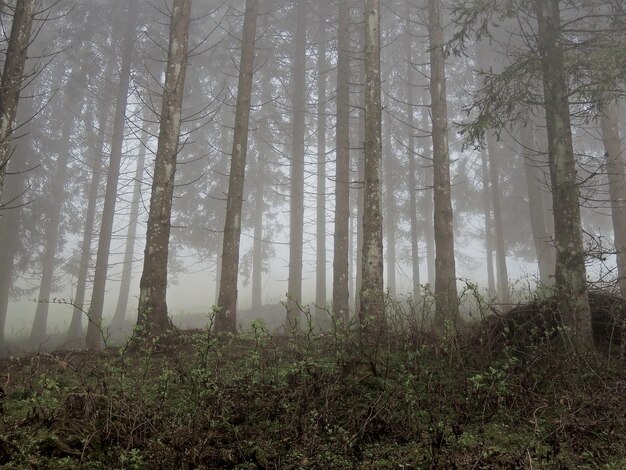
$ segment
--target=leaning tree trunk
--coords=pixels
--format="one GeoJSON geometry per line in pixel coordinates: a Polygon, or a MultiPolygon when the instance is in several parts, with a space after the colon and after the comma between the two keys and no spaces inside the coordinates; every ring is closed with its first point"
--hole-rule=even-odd
{"type": "Polygon", "coordinates": [[[117,191],[124,138],[125,118],[130,80],[130,73],[135,43],[137,18],[138,18],[138,2],[129,0],[127,9],[128,13],[123,42],[123,54],[117,91],[116,108],[114,117],[111,150],[107,175],[106,186],[98,243],[92,297],[88,314],[88,324],[86,336],[86,347],[90,349],[96,349],[101,347],[101,341],[103,337],[102,322],[109,256],[117,196],[117,191]]]}
{"type": "Polygon", "coordinates": [[[5,54],[4,66],[0,86],[0,209],[3,204],[2,196],[7,165],[12,153],[10,143],[15,121],[23,78],[28,46],[30,45],[32,25],[35,12],[35,0],[17,0],[9,40],[5,54]]]}
{"type": "Polygon", "coordinates": [[[239,70],[239,78],[232,151],[223,242],[220,288],[218,300],[218,310],[215,320],[215,332],[236,332],[236,317],[241,221],[246,160],[248,143],[248,134],[254,64],[256,25],[258,13],[258,0],[246,0],[241,55],[239,70]]]}
{"type": "Polygon", "coordinates": [[[435,264],[435,300],[436,304],[435,323],[438,328],[442,328],[447,320],[455,321],[458,316],[458,306],[454,249],[453,216],[451,198],[450,167],[448,141],[447,103],[445,78],[444,39],[442,20],[442,0],[428,0],[429,23],[430,71],[431,78],[430,82],[433,150],[434,230],[436,255],[435,264]]]}
{"type": "Polygon", "coordinates": [[[348,0],[339,0],[339,17],[337,45],[337,108],[336,131],[335,198],[333,278],[333,310],[335,317],[346,324],[349,319],[349,260],[350,252],[349,247],[350,225],[350,192],[349,188],[350,172],[349,104],[350,58],[350,4],[348,0]]]}
{"type": "Polygon", "coordinates": [[[305,119],[306,71],[306,45],[307,9],[305,0],[298,0],[296,8],[297,10],[294,57],[293,62],[293,86],[292,90],[293,104],[293,123],[292,149],[290,177],[291,190],[290,199],[290,245],[287,302],[287,329],[298,329],[300,314],[300,306],[302,295],[303,246],[304,204],[304,164],[305,142],[305,119]]]}
{"type": "Polygon", "coordinates": [[[56,265],[56,260],[59,238],[61,234],[61,220],[65,198],[65,187],[70,157],[71,141],[74,122],[80,117],[83,99],[78,93],[78,88],[85,78],[85,70],[79,63],[71,73],[66,86],[65,97],[62,108],[65,119],[60,137],[56,167],[51,186],[49,213],[45,229],[45,241],[42,268],[42,273],[38,298],[30,339],[32,345],[37,346],[45,342],[50,298],[56,265]]]}
{"type": "Polygon", "coordinates": [[[82,346],[83,334],[82,320],[84,313],[84,302],[91,255],[91,248],[94,231],[97,203],[102,171],[102,156],[107,124],[107,113],[105,107],[106,94],[102,94],[103,98],[98,107],[98,131],[95,139],[87,137],[87,142],[89,143],[91,156],[89,164],[92,174],[87,197],[88,204],[85,215],[83,238],[81,245],[81,253],[74,304],[73,313],[64,346],[70,349],[82,346]]]}
{"type": "Polygon", "coordinates": [[[317,199],[316,230],[317,234],[316,257],[316,319],[320,328],[326,324],[325,310],[327,301],[326,286],[326,137],[327,127],[326,116],[327,84],[328,68],[326,47],[327,33],[325,21],[321,19],[319,24],[318,67],[317,87],[318,91],[317,113],[317,199]]]}
{"type": "Polygon", "coordinates": [[[362,282],[359,294],[360,300],[359,321],[365,332],[380,333],[384,327],[385,313],[383,282],[383,231],[381,167],[382,161],[381,114],[380,28],[380,0],[365,0],[365,140],[364,145],[365,163],[363,233],[362,282]]]}
{"type": "Polygon", "coordinates": [[[181,125],[185,78],[188,58],[188,43],[191,14],[191,0],[174,0],[170,19],[169,46],[160,118],[160,126],[148,219],[143,271],[141,275],[137,325],[141,336],[145,337],[162,334],[172,326],[168,316],[166,299],[168,259],[172,204],[181,125]]]}
{"type": "Polygon", "coordinates": [[[587,294],[585,263],[585,255],[582,238],[579,198],[579,191],[576,179],[576,170],[572,139],[569,104],[562,43],[559,0],[535,0],[535,6],[538,22],[538,48],[541,60],[548,138],[549,164],[553,195],[553,205],[555,228],[555,244],[557,252],[556,275],[556,287],[560,313],[564,325],[570,328],[575,340],[589,347],[593,347],[590,311],[587,294]]]}
{"type": "Polygon", "coordinates": [[[601,118],[602,137],[605,150],[606,164],[609,186],[609,194],[611,202],[611,209],[614,237],[614,244],[617,255],[617,267],[621,297],[626,298],[626,177],[624,167],[624,157],[622,152],[617,113],[616,103],[612,101],[607,103],[601,118]]]}

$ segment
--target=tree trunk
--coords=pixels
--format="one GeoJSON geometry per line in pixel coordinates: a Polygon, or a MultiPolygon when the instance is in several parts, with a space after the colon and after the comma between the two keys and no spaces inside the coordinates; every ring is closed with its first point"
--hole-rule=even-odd
{"type": "Polygon", "coordinates": [[[407,78],[406,88],[407,98],[406,109],[408,133],[408,143],[407,148],[408,170],[409,207],[410,215],[411,253],[412,267],[413,301],[417,304],[421,295],[420,290],[419,256],[418,239],[417,198],[416,157],[414,119],[414,108],[415,92],[414,81],[415,79],[413,57],[413,44],[410,26],[411,24],[411,11],[407,6],[407,14],[405,30],[406,46],[407,78]]]}
{"type": "Polygon", "coordinates": [[[80,117],[83,99],[78,93],[79,85],[84,81],[85,69],[78,64],[71,73],[66,86],[65,97],[62,109],[65,117],[57,150],[58,157],[54,176],[51,183],[50,206],[48,210],[48,217],[45,229],[45,241],[42,265],[42,274],[34,320],[31,332],[30,340],[31,346],[39,346],[46,340],[47,320],[56,264],[56,258],[61,230],[61,220],[65,198],[65,187],[67,176],[70,153],[72,133],[75,121],[80,117]]]}
{"type": "Polygon", "coordinates": [[[359,295],[360,299],[359,321],[364,330],[376,333],[381,332],[384,325],[383,250],[382,185],[381,179],[382,163],[381,116],[380,30],[380,0],[365,0],[365,152],[365,164],[363,230],[362,283],[359,295]]]}
{"type": "Polygon", "coordinates": [[[188,57],[188,43],[191,14],[191,0],[174,0],[170,21],[168,56],[160,118],[160,126],[148,219],[143,271],[141,275],[137,325],[142,336],[154,336],[164,333],[173,326],[168,316],[166,298],[169,245],[173,196],[182,116],[185,77],[188,57]]]}
{"type": "Polygon", "coordinates": [[[73,314],[64,346],[70,349],[82,347],[83,335],[82,319],[84,314],[84,303],[91,253],[91,248],[94,231],[98,195],[102,174],[102,155],[107,125],[106,94],[98,106],[98,131],[95,139],[91,138],[89,133],[87,140],[90,144],[90,150],[91,156],[89,164],[92,174],[87,197],[88,203],[85,215],[83,238],[81,245],[81,253],[74,304],[73,314]]]}
{"type": "Polygon", "coordinates": [[[617,267],[621,297],[626,298],[626,183],[624,165],[624,159],[621,146],[621,140],[619,130],[616,103],[611,101],[606,104],[604,112],[601,116],[602,137],[605,150],[606,164],[606,169],[608,177],[612,219],[614,235],[614,244],[617,255],[617,267]]]}
{"type": "Polygon", "coordinates": [[[498,157],[497,153],[498,145],[496,137],[493,133],[489,133],[487,140],[487,150],[489,161],[489,165],[493,214],[496,243],[497,288],[499,301],[506,304],[510,302],[508,274],[506,259],[506,246],[504,238],[504,232],[501,207],[500,201],[502,197],[500,193],[499,186],[498,157]]]}
{"type": "MultiPolygon", "coordinates": [[[[385,219],[386,245],[387,280],[386,289],[392,297],[395,297],[396,291],[396,216],[396,206],[394,192],[394,186],[393,169],[395,165],[395,160],[392,145],[392,130],[389,113],[387,114],[384,121],[384,155],[383,182],[385,189],[385,219]]],[[[389,89],[385,95],[385,108],[390,110],[389,95],[389,89]]],[[[388,87],[391,87],[391,73],[388,74],[388,87]]]]}
{"type": "Polygon", "coordinates": [[[328,66],[326,46],[327,34],[325,20],[321,19],[319,24],[318,69],[317,86],[318,90],[317,117],[317,213],[316,278],[316,318],[318,325],[326,327],[327,320],[325,308],[327,303],[326,280],[326,201],[326,134],[327,130],[326,111],[328,66]]]}
{"type": "Polygon", "coordinates": [[[32,25],[35,12],[35,0],[17,0],[9,40],[5,54],[4,68],[0,85],[0,209],[3,205],[3,192],[4,182],[7,166],[12,153],[10,143],[16,116],[24,72],[28,46],[30,45],[32,25]]]}
{"type": "MultiPolygon", "coordinates": [[[[426,252],[428,283],[433,288],[435,284],[435,247],[434,224],[434,211],[433,196],[434,190],[432,185],[434,177],[432,165],[425,166],[426,174],[426,179],[429,183],[426,189],[425,201],[426,205],[425,210],[425,230],[426,252]]],[[[432,161],[432,138],[424,139],[424,159],[428,161],[432,161]]],[[[422,129],[428,129],[429,125],[429,117],[428,110],[425,106],[422,111],[422,129]]]]}
{"type": "Polygon", "coordinates": [[[112,333],[116,334],[122,332],[126,318],[132,276],[133,260],[135,251],[136,237],[144,171],[145,167],[146,145],[149,135],[145,127],[147,123],[146,117],[147,113],[144,109],[143,129],[138,144],[139,148],[138,153],[134,181],[133,193],[129,216],[129,223],[127,231],[122,276],[116,309],[112,320],[110,329],[112,333]]]}
{"type": "Polygon", "coordinates": [[[248,140],[249,119],[252,91],[252,82],[254,67],[256,25],[258,13],[258,0],[246,0],[241,55],[239,69],[239,77],[231,162],[223,241],[220,288],[218,300],[218,310],[215,320],[215,332],[236,332],[236,317],[241,225],[241,219],[248,140]]]}
{"type": "Polygon", "coordinates": [[[263,252],[263,214],[265,209],[264,196],[264,189],[266,177],[261,153],[258,153],[256,163],[256,179],[255,204],[253,217],[254,223],[253,257],[252,270],[252,299],[251,304],[253,311],[258,312],[262,306],[262,290],[263,252]]]}
{"type": "Polygon", "coordinates": [[[548,286],[553,284],[555,263],[554,250],[550,236],[546,227],[545,218],[545,213],[542,183],[543,172],[538,166],[538,162],[533,159],[536,147],[534,140],[533,124],[530,121],[521,131],[521,141],[522,145],[529,202],[529,210],[532,234],[536,252],[539,275],[539,279],[542,285],[548,286]]]}
{"type": "Polygon", "coordinates": [[[350,156],[349,117],[350,45],[350,5],[348,0],[339,0],[339,9],[338,39],[337,80],[336,156],[334,242],[333,277],[333,312],[337,319],[347,324],[349,317],[349,267],[350,205],[350,156]]]}
{"type": "Polygon", "coordinates": [[[445,76],[444,47],[444,35],[442,23],[442,7],[441,0],[428,0],[429,26],[430,68],[431,78],[430,83],[432,123],[434,189],[434,231],[436,256],[435,263],[435,292],[436,300],[435,323],[438,328],[442,328],[446,320],[455,321],[458,316],[458,306],[454,250],[454,237],[453,216],[451,200],[450,169],[448,140],[447,104],[445,76]]]}
{"type": "Polygon", "coordinates": [[[291,184],[290,207],[290,246],[287,303],[287,326],[290,330],[298,328],[300,313],[299,305],[302,299],[303,242],[304,206],[304,178],[305,126],[306,66],[306,46],[307,8],[305,0],[298,0],[297,4],[295,41],[292,96],[293,102],[292,158],[290,176],[291,184]]]}
{"type": "Polygon", "coordinates": [[[120,70],[112,137],[111,152],[108,169],[104,203],[99,235],[92,295],[88,316],[88,322],[86,337],[86,347],[90,349],[97,349],[101,347],[102,333],[102,321],[108,264],[114,218],[123,142],[124,138],[125,117],[129,87],[131,66],[135,42],[138,13],[138,5],[136,1],[129,0],[127,4],[128,14],[123,43],[123,56],[120,70]]]}
{"type": "Polygon", "coordinates": [[[561,32],[559,0],[535,0],[535,6],[538,22],[538,47],[541,59],[546,116],[548,135],[549,165],[552,185],[555,232],[555,244],[557,251],[556,276],[556,285],[561,317],[565,326],[570,328],[576,340],[589,347],[593,347],[590,311],[587,294],[585,266],[585,256],[582,238],[579,199],[571,130],[567,83],[565,77],[561,32]]]}
{"type": "Polygon", "coordinates": [[[490,177],[489,172],[487,151],[483,148],[481,152],[482,182],[483,200],[485,243],[487,267],[488,295],[492,298],[496,296],[496,292],[494,274],[493,251],[493,241],[491,209],[491,199],[489,195],[490,177]]]}

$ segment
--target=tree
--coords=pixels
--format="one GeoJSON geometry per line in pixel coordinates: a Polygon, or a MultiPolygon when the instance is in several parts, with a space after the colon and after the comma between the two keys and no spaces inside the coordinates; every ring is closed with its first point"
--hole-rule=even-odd
{"type": "Polygon", "coordinates": [[[347,324],[349,312],[349,262],[350,182],[350,141],[349,130],[350,122],[349,109],[350,91],[349,87],[350,75],[350,5],[348,0],[340,0],[338,6],[337,59],[337,70],[336,99],[337,103],[336,132],[335,196],[335,208],[333,256],[333,311],[336,318],[347,324]]]}
{"type": "Polygon", "coordinates": [[[61,221],[66,194],[65,187],[67,176],[74,125],[80,118],[83,98],[80,92],[80,84],[85,81],[86,69],[81,63],[77,63],[71,72],[65,87],[65,95],[62,105],[63,113],[65,117],[58,143],[54,149],[58,155],[55,171],[50,188],[51,194],[49,212],[45,229],[45,241],[42,271],[38,300],[30,340],[33,345],[40,345],[45,339],[49,304],[56,265],[56,259],[58,252],[58,243],[62,233],[61,221]]]}
{"type": "Polygon", "coordinates": [[[111,240],[117,195],[117,188],[120,171],[126,112],[130,80],[130,74],[136,35],[136,28],[138,16],[138,2],[129,0],[127,4],[127,17],[122,46],[123,53],[117,90],[111,149],[106,182],[106,187],[99,236],[92,296],[88,316],[89,321],[86,336],[86,347],[90,349],[96,349],[100,347],[102,334],[101,326],[102,320],[111,240]]]}
{"type": "Polygon", "coordinates": [[[139,148],[137,158],[131,204],[129,216],[129,221],[126,238],[122,277],[120,284],[120,290],[116,307],[111,324],[111,329],[114,333],[122,330],[125,322],[131,284],[134,253],[135,252],[136,234],[139,217],[139,209],[145,165],[146,149],[148,135],[146,113],[147,106],[144,110],[143,127],[138,143],[139,148]]]}
{"type": "Polygon", "coordinates": [[[442,22],[442,0],[428,0],[428,25],[430,56],[430,81],[433,154],[433,185],[435,244],[436,253],[435,266],[435,323],[440,329],[447,320],[455,320],[458,315],[458,307],[454,250],[453,216],[451,200],[450,169],[449,153],[444,46],[444,34],[442,22]]]}
{"type": "Polygon", "coordinates": [[[8,163],[11,157],[11,151],[10,142],[14,127],[22,84],[28,47],[31,41],[31,33],[33,21],[35,14],[35,0],[17,0],[8,44],[5,54],[4,66],[0,86],[0,209],[3,205],[2,196],[5,176],[8,163]]]}
{"type": "Polygon", "coordinates": [[[617,105],[613,100],[608,100],[601,115],[601,122],[602,138],[605,150],[606,168],[608,179],[614,237],[614,244],[617,255],[617,268],[621,297],[626,298],[626,178],[624,166],[624,159],[621,144],[617,113],[617,105]]]}
{"type": "Polygon", "coordinates": [[[298,328],[300,313],[299,305],[302,299],[303,244],[304,220],[304,179],[306,88],[306,45],[307,23],[307,4],[305,0],[297,0],[295,4],[296,12],[296,25],[292,77],[293,120],[292,125],[292,148],[290,172],[290,203],[289,268],[287,298],[287,328],[292,329],[298,328]]]}
{"type": "Polygon", "coordinates": [[[181,125],[185,78],[188,56],[188,43],[191,15],[191,0],[175,0],[171,11],[168,54],[160,117],[160,126],[147,227],[147,234],[143,270],[141,277],[137,325],[144,336],[162,334],[172,326],[167,313],[166,291],[167,287],[167,273],[172,204],[181,125]]]}
{"type": "Polygon", "coordinates": [[[327,123],[326,119],[327,107],[327,80],[328,74],[327,45],[327,27],[325,18],[320,18],[319,25],[319,41],[317,53],[318,61],[318,67],[317,88],[318,92],[317,113],[317,193],[316,236],[317,240],[316,251],[316,295],[315,299],[317,320],[321,325],[325,320],[325,308],[327,300],[326,289],[326,156],[327,152],[326,145],[327,123]]]}
{"type": "Polygon", "coordinates": [[[218,300],[218,310],[215,322],[215,331],[236,332],[236,313],[238,285],[239,255],[241,228],[241,218],[248,139],[248,133],[254,63],[256,24],[258,13],[258,0],[246,0],[240,62],[239,67],[239,78],[232,151],[223,242],[220,288],[218,300]]]}
{"type": "Polygon", "coordinates": [[[365,163],[363,231],[362,280],[359,296],[360,300],[359,319],[366,332],[380,332],[384,325],[383,255],[383,218],[381,209],[382,201],[381,173],[382,157],[381,120],[380,19],[380,0],[365,0],[365,140],[364,144],[365,163]]]}
{"type": "Polygon", "coordinates": [[[555,229],[555,244],[557,252],[556,279],[557,296],[563,323],[571,328],[574,335],[586,346],[593,346],[590,309],[587,296],[585,262],[585,253],[583,245],[580,216],[579,193],[576,177],[576,171],[570,119],[569,92],[566,81],[561,32],[560,8],[558,0],[534,0],[538,26],[538,47],[541,64],[548,136],[549,166],[552,186],[555,229]]]}

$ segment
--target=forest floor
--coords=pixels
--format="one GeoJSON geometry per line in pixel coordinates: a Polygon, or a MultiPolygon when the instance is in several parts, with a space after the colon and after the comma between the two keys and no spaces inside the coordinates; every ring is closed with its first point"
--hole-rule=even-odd
{"type": "Polygon", "coordinates": [[[216,337],[204,331],[180,332],[135,350],[121,346],[100,352],[59,352],[0,359],[0,467],[7,469],[159,469],[265,468],[374,469],[399,468],[484,469],[517,468],[540,469],[626,469],[626,374],[624,360],[601,353],[573,353],[544,335],[520,349],[507,340],[492,342],[476,329],[448,333],[439,339],[410,326],[364,346],[353,332],[339,331],[324,335],[301,333],[289,337],[273,335],[258,321],[250,333],[216,337]]]}

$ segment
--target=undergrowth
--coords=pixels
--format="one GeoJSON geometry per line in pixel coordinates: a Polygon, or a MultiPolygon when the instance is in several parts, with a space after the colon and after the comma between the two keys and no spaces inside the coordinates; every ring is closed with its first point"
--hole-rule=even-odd
{"type": "Polygon", "coordinates": [[[451,327],[439,338],[429,334],[410,311],[390,322],[393,331],[364,346],[355,328],[335,326],[331,333],[317,334],[310,329],[284,336],[271,334],[260,320],[253,323],[250,334],[214,336],[207,332],[177,333],[143,344],[139,349],[117,348],[98,353],[79,352],[46,354],[5,359],[0,395],[0,464],[1,468],[106,469],[318,468],[323,469],[448,468],[587,468],[626,469],[626,375],[619,360],[593,354],[572,356],[548,341],[539,341],[521,354],[507,345],[490,352],[478,336],[451,327]]]}

